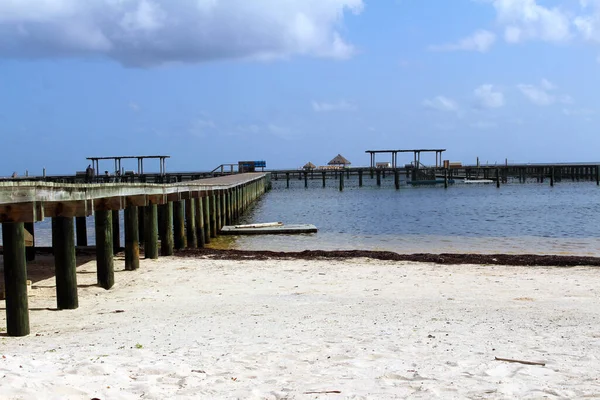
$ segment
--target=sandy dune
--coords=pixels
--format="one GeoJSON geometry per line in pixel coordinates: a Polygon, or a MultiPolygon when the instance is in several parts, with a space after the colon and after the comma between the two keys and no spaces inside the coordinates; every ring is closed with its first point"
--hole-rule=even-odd
{"type": "MultiPolygon", "coordinates": [[[[204,259],[162,258],[158,261],[142,260],[139,272],[117,271],[115,288],[107,292],[95,286],[95,264],[92,260],[79,268],[80,309],[72,311],[54,311],[54,278],[35,282],[30,298],[32,335],[24,338],[0,337],[0,399],[83,399],[248,398],[252,399],[523,398],[580,398],[600,395],[600,271],[592,268],[554,268],[483,266],[442,266],[358,259],[342,261],[219,261],[204,259]],[[543,367],[494,360],[495,356],[547,363],[543,367]]],[[[0,311],[0,328],[5,326],[4,310],[0,311]]]]}

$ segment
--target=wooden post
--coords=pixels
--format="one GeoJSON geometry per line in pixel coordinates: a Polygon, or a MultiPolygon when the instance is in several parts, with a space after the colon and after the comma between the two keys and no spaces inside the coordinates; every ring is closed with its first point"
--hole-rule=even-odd
{"type": "Polygon", "coordinates": [[[6,316],[7,332],[9,336],[27,336],[30,332],[28,306],[27,283],[27,277],[24,232],[24,223],[2,223],[3,246],[4,276],[6,303],[6,316]]]}
{"type": "Polygon", "coordinates": [[[26,222],[28,223],[24,223],[24,228],[31,236],[31,243],[28,247],[26,242],[26,261],[34,261],[35,259],[35,234],[34,223],[32,222],[26,222]]]}
{"type": "Polygon", "coordinates": [[[112,213],[112,222],[113,232],[112,236],[113,240],[113,254],[115,254],[119,253],[120,249],[120,229],[119,210],[113,210],[112,213]]]}
{"type": "Polygon", "coordinates": [[[145,206],[142,206],[138,207],[138,228],[139,236],[140,243],[145,245],[145,214],[146,214],[145,210],[145,206]]]}
{"type": "Polygon", "coordinates": [[[496,187],[499,188],[500,188],[500,173],[498,167],[496,170],[496,187]]]}
{"type": "Polygon", "coordinates": [[[322,187],[325,188],[326,186],[326,171],[322,171],[322,187]]]}
{"type": "Polygon", "coordinates": [[[150,259],[158,259],[158,239],[157,206],[156,204],[150,204],[145,206],[144,215],[144,224],[145,228],[144,235],[144,250],[145,258],[150,259]]]}
{"type": "Polygon", "coordinates": [[[185,247],[185,223],[184,205],[182,201],[175,201],[173,204],[174,235],[174,249],[180,250],[185,247]]]}
{"type": "Polygon", "coordinates": [[[216,238],[217,236],[217,216],[216,212],[217,212],[216,198],[215,191],[211,191],[210,194],[210,224],[211,238],[216,238]]]}
{"type": "Polygon", "coordinates": [[[289,188],[290,186],[290,173],[288,172],[286,172],[286,187],[289,188]]]}
{"type": "Polygon", "coordinates": [[[87,232],[87,225],[85,216],[79,216],[75,218],[76,222],[76,239],[77,237],[76,243],[77,247],[88,247],[87,232]]]}
{"type": "Polygon", "coordinates": [[[550,167],[550,186],[552,187],[554,186],[555,176],[555,172],[554,167],[550,167]]]}
{"type": "Polygon", "coordinates": [[[223,200],[224,220],[223,225],[231,225],[231,193],[228,189],[223,191],[223,200]]]}
{"type": "Polygon", "coordinates": [[[374,172],[373,168],[370,168],[370,178],[373,179],[374,177],[374,172]]]}
{"type": "Polygon", "coordinates": [[[343,191],[344,187],[344,175],[343,171],[340,171],[339,178],[339,190],[342,191],[343,191]]]}
{"type": "Polygon", "coordinates": [[[216,220],[217,226],[216,230],[218,233],[221,229],[223,225],[222,220],[223,216],[222,207],[222,194],[220,190],[217,190],[215,195],[216,201],[216,220]]]}
{"type": "Polygon", "coordinates": [[[448,169],[446,168],[444,168],[444,188],[448,189],[448,169]]]}
{"type": "Polygon", "coordinates": [[[52,217],[52,243],[55,262],[55,266],[57,305],[57,309],[74,309],[78,308],[77,280],[76,271],[75,243],[74,234],[74,222],[72,217],[59,217],[52,217]]]}
{"type": "Polygon", "coordinates": [[[308,188],[308,172],[306,171],[304,171],[304,187],[307,188],[308,188]]]}
{"type": "Polygon", "coordinates": [[[199,248],[203,248],[205,243],[204,223],[203,210],[203,201],[202,197],[195,198],[196,207],[195,214],[196,220],[197,240],[197,244],[199,248]]]}
{"type": "Polygon", "coordinates": [[[397,167],[395,170],[394,168],[394,179],[396,191],[400,189],[400,185],[399,174],[397,167]]]}
{"type": "Polygon", "coordinates": [[[124,211],[125,254],[125,269],[131,271],[139,268],[139,232],[138,211],[138,207],[130,205],[124,211]]]}
{"type": "Polygon", "coordinates": [[[165,204],[160,205],[161,212],[160,213],[161,221],[159,225],[160,227],[160,233],[161,246],[160,248],[162,256],[169,256],[173,255],[174,251],[173,222],[173,202],[168,202],[165,204]]]}
{"type": "Polygon", "coordinates": [[[376,178],[377,186],[381,186],[381,170],[378,169],[376,173],[377,179],[376,178]]]}
{"type": "Polygon", "coordinates": [[[114,284],[114,272],[113,253],[112,232],[112,212],[105,210],[97,210],[95,213],[96,250],[97,266],[97,276],[98,284],[105,289],[110,289],[114,284]]]}
{"type": "Polygon", "coordinates": [[[227,195],[226,190],[223,190],[219,193],[221,193],[221,204],[220,202],[221,208],[221,223],[220,228],[221,228],[226,225],[227,225],[226,220],[227,213],[226,200],[227,195]]]}
{"type": "Polygon", "coordinates": [[[210,197],[206,196],[202,199],[203,212],[203,216],[204,238],[205,244],[209,244],[210,242],[211,233],[210,224],[210,203],[209,198],[210,197]]]}
{"type": "Polygon", "coordinates": [[[196,248],[198,247],[196,226],[195,221],[195,199],[190,198],[185,200],[186,229],[187,243],[187,248],[196,248]]]}
{"type": "Polygon", "coordinates": [[[362,187],[363,185],[363,170],[359,170],[358,172],[359,178],[359,187],[362,187]]]}

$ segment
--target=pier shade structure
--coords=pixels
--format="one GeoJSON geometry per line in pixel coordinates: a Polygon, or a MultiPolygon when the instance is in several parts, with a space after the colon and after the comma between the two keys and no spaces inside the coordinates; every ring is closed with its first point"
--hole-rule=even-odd
{"type": "Polygon", "coordinates": [[[244,173],[213,178],[174,183],[103,183],[71,184],[48,182],[14,181],[0,182],[0,222],[2,226],[3,272],[8,336],[26,336],[30,332],[27,288],[26,225],[52,217],[52,245],[55,263],[57,310],[78,308],[75,251],[77,242],[87,244],[86,231],[78,226],[84,223],[86,216],[94,215],[96,236],[97,285],[109,290],[115,283],[115,265],[114,252],[121,249],[113,244],[119,235],[118,210],[124,210],[125,250],[125,270],[139,269],[140,240],[143,244],[145,258],[152,258],[172,254],[175,248],[200,247],[219,234],[223,226],[236,220],[257,199],[270,188],[270,173],[244,173]]]}

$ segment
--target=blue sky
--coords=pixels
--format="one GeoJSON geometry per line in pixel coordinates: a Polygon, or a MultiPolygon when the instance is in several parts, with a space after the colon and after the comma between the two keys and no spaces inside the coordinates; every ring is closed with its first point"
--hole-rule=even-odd
{"type": "MultiPolygon", "coordinates": [[[[367,149],[446,148],[450,161],[518,162],[600,161],[600,137],[597,126],[600,109],[600,0],[251,0],[3,0],[0,4],[0,132],[3,150],[0,162],[0,176],[14,172],[40,174],[44,166],[51,175],[85,169],[87,156],[169,154],[168,171],[210,170],[220,164],[249,159],[266,160],[269,168],[297,168],[309,161],[322,166],[340,152],[357,166],[369,164],[367,149]]],[[[135,160],[124,167],[136,169],[135,160]]]]}

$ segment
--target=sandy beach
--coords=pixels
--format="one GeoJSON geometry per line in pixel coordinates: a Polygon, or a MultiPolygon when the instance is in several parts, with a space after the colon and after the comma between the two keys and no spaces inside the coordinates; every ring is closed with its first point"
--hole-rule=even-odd
{"type": "MultiPolygon", "coordinates": [[[[30,298],[31,335],[23,338],[0,337],[0,399],[163,399],[167,398],[250,399],[535,398],[579,398],[600,396],[600,275],[594,267],[565,268],[465,265],[441,265],[366,259],[332,260],[284,260],[240,261],[168,257],[157,260],[141,260],[140,271],[124,271],[118,258],[115,287],[108,292],[96,286],[95,261],[85,262],[78,268],[79,310],[56,311],[53,276],[33,283],[30,298]],[[497,361],[495,357],[541,362],[545,366],[497,361]]],[[[0,301],[0,327],[6,327],[4,301],[0,301]]]]}

